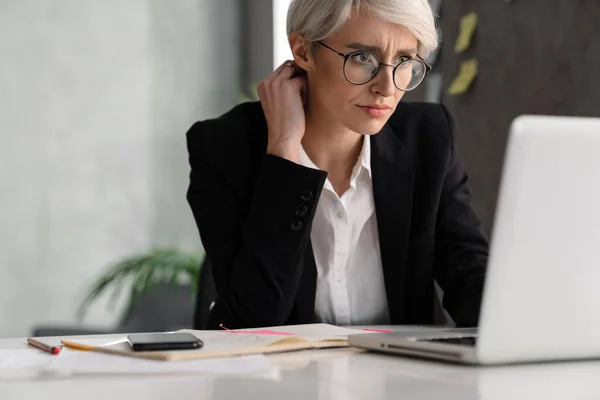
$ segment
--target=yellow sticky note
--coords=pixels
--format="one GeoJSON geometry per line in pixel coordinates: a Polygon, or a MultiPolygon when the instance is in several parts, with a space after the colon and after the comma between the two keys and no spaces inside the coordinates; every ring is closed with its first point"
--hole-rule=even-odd
{"type": "Polygon", "coordinates": [[[469,59],[471,60],[464,61],[461,65],[459,73],[450,86],[447,91],[448,95],[454,96],[464,94],[469,88],[476,76],[478,71],[478,64],[477,59],[469,59]]]}
{"type": "Polygon", "coordinates": [[[459,54],[463,52],[469,48],[471,44],[472,38],[476,28],[478,18],[476,12],[470,12],[461,19],[460,24],[459,33],[455,45],[455,53],[459,54]]]}

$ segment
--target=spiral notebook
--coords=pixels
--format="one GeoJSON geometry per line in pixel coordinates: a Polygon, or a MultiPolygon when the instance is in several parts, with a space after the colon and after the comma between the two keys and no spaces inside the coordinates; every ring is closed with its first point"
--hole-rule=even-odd
{"type": "Polygon", "coordinates": [[[228,357],[256,354],[266,354],[314,349],[344,347],[348,346],[347,335],[368,332],[359,330],[344,328],[326,324],[303,325],[263,328],[265,329],[209,331],[183,330],[179,332],[190,332],[205,343],[201,349],[187,350],[159,351],[132,351],[125,339],[118,343],[102,346],[67,340],[62,341],[64,346],[72,350],[92,351],[116,355],[167,361],[171,361],[228,357]]]}

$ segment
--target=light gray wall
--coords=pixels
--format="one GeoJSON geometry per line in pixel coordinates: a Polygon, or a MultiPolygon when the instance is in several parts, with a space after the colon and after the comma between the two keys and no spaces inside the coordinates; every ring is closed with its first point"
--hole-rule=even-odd
{"type": "Polygon", "coordinates": [[[273,0],[241,0],[242,4],[241,10],[242,12],[241,25],[243,32],[241,44],[241,52],[243,59],[244,67],[242,71],[243,90],[248,95],[252,95],[255,90],[256,85],[267,77],[273,70],[273,0]]]}
{"type": "Polygon", "coordinates": [[[152,29],[148,32],[151,43],[152,89],[150,96],[150,135],[153,139],[150,145],[153,204],[151,235],[154,241],[160,243],[177,243],[189,248],[199,247],[199,237],[185,198],[188,182],[189,167],[185,142],[185,134],[194,120],[215,117],[223,113],[235,105],[240,89],[240,55],[239,0],[149,0],[152,29]]]}
{"type": "MultiPolygon", "coordinates": [[[[28,335],[34,325],[44,323],[75,323],[73,314],[85,283],[96,276],[106,264],[154,245],[172,245],[199,250],[200,242],[185,196],[188,178],[185,132],[194,121],[221,113],[234,104],[238,92],[237,0],[91,0],[3,0],[0,4],[0,242],[0,337],[28,335]]],[[[102,327],[115,323],[118,309],[110,313],[103,301],[92,308],[86,323],[102,327]]]]}

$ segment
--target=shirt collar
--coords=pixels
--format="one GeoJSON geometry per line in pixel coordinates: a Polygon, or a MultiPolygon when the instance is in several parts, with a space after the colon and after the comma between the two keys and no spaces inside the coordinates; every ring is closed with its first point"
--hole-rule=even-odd
{"type": "Polygon", "coordinates": [[[305,151],[303,146],[301,144],[300,149],[300,158],[299,156],[300,164],[303,166],[315,169],[321,169],[317,166],[316,166],[308,156],[305,151]]]}
{"type": "MultiPolygon", "coordinates": [[[[368,173],[370,178],[372,179],[371,166],[371,150],[370,135],[363,135],[363,143],[360,155],[355,166],[354,166],[352,175],[351,180],[353,184],[354,182],[361,171],[361,169],[365,169],[368,173]]],[[[299,159],[301,165],[315,169],[321,169],[314,164],[307,154],[302,145],[300,148],[300,155],[299,159]]]]}
{"type": "Polygon", "coordinates": [[[371,144],[370,135],[363,135],[363,145],[359,159],[362,166],[369,173],[369,177],[372,178],[371,167],[371,144]]]}

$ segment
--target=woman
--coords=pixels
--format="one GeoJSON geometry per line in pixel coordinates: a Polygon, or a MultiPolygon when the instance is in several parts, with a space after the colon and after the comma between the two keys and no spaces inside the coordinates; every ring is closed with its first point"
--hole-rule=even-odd
{"type": "Polygon", "coordinates": [[[433,324],[434,278],[445,291],[443,305],[459,326],[475,326],[477,322],[489,245],[480,230],[480,222],[471,208],[467,179],[454,144],[454,125],[445,107],[439,105],[399,103],[405,92],[414,89],[424,78],[428,68],[423,60],[438,44],[433,14],[427,0],[293,0],[288,11],[288,35],[294,60],[283,64],[258,86],[260,102],[239,105],[221,117],[197,123],[187,133],[191,170],[188,197],[215,280],[217,296],[208,327],[242,328],[320,322],[343,325],[360,324],[433,324]]]}

